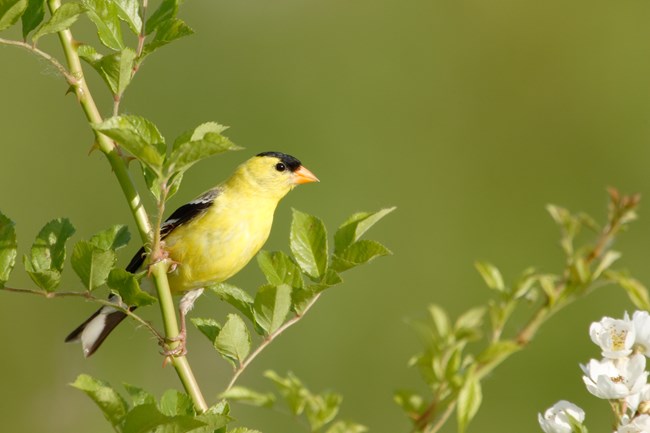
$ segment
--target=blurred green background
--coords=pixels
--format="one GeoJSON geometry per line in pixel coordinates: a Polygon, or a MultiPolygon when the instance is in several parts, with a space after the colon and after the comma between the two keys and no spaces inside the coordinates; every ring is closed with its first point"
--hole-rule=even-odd
{"type": "MultiPolygon", "coordinates": [[[[424,389],[415,370],[406,368],[407,359],[421,348],[404,319],[426,317],[426,305],[434,301],[455,314],[486,300],[489,294],[472,265],[477,258],[495,262],[509,281],[528,265],[555,272],[562,266],[557,230],[543,208],[551,202],[604,218],[607,185],[650,196],[650,2],[639,0],[492,0],[410,0],[242,0],[185,2],[180,14],[198,33],[156,53],[145,63],[126,95],[122,111],[150,117],[168,138],[210,119],[232,126],[228,135],[246,150],[203,162],[191,171],[170,206],[178,206],[227,176],[242,159],[268,149],[296,154],[323,182],[299,188],[282,202],[267,249],[287,249],[291,206],[322,217],[331,230],[352,212],[396,205],[399,209],[379,224],[371,233],[396,253],[345,275],[345,284],[328,292],[306,318],[276,341],[241,378],[240,384],[263,390],[271,386],[261,375],[267,369],[296,372],[314,392],[330,389],[344,394],[341,416],[368,425],[373,432],[409,432],[409,425],[391,399],[397,388],[424,389]]],[[[55,217],[69,216],[78,229],[73,242],[115,223],[133,223],[108,165],[98,152],[87,155],[93,138],[73,97],[64,95],[66,86],[47,64],[17,48],[0,47],[2,157],[0,209],[15,220],[23,253],[43,223],[55,217]]],[[[117,384],[128,382],[157,392],[180,385],[172,369],[162,369],[158,348],[145,331],[128,324],[121,326],[93,358],[83,359],[79,346],[62,344],[63,337],[96,307],[80,301],[46,299],[0,292],[0,324],[3,352],[0,362],[2,431],[11,432],[108,432],[112,430],[87,397],[67,385],[82,371],[117,384]]],[[[600,432],[612,425],[606,403],[591,397],[583,387],[578,364],[599,355],[586,330],[592,321],[634,310],[620,289],[607,288],[566,309],[542,330],[528,350],[513,357],[484,382],[484,405],[469,430],[482,433],[540,431],[535,416],[559,399],[571,400],[587,410],[587,425],[600,432]]],[[[194,329],[190,330],[189,356],[207,397],[212,401],[230,377],[229,367],[194,329]]],[[[625,253],[620,263],[646,284],[650,283],[650,220],[642,203],[641,218],[615,247],[625,253]]],[[[299,432],[302,428],[286,415],[237,405],[233,412],[245,425],[269,433],[299,432]]],[[[212,296],[203,296],[194,315],[222,317],[228,309],[212,296]]],[[[264,279],[255,265],[249,266],[232,281],[251,290],[264,279]]],[[[94,92],[106,115],[111,111],[108,95],[93,76],[94,92]]],[[[32,287],[24,272],[17,271],[11,285],[32,287]]],[[[67,289],[81,288],[70,268],[64,282],[67,289]]],[[[59,54],[54,36],[44,38],[42,46],[59,54]]],[[[137,241],[121,252],[123,264],[138,247],[137,241]]],[[[158,310],[151,308],[141,314],[154,321],[158,310]]]]}

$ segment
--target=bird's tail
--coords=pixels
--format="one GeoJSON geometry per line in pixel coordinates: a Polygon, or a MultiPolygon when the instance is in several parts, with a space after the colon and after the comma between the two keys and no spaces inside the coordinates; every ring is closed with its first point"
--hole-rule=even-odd
{"type": "Polygon", "coordinates": [[[106,338],[121,321],[126,317],[125,313],[109,306],[103,306],[80,325],[66,337],[65,342],[81,341],[83,352],[85,357],[89,357],[96,351],[106,338]]]}

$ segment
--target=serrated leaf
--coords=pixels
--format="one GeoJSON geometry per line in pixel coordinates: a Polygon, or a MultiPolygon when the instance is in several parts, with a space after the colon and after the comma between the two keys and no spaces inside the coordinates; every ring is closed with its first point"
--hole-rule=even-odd
{"type": "Polygon", "coordinates": [[[17,240],[14,222],[0,212],[0,288],[4,287],[4,285],[9,279],[10,274],[14,267],[17,255],[17,240]]]}
{"type": "Polygon", "coordinates": [[[263,375],[274,383],[290,408],[292,414],[299,415],[304,411],[309,393],[298,378],[291,372],[288,373],[286,378],[279,376],[275,371],[268,370],[263,375]]]}
{"type": "Polygon", "coordinates": [[[480,262],[475,262],[475,267],[483,279],[487,286],[491,289],[503,292],[506,290],[502,275],[498,269],[493,265],[489,263],[485,262],[480,262]]]}
{"type": "Polygon", "coordinates": [[[154,404],[144,404],[135,407],[126,415],[121,433],[148,433],[152,432],[161,433],[187,433],[201,427],[205,426],[205,423],[196,419],[192,416],[185,415],[181,416],[169,416],[162,414],[154,404]]]}
{"type": "Polygon", "coordinates": [[[257,261],[260,268],[264,274],[269,284],[275,285],[286,284],[295,288],[303,288],[304,284],[300,268],[289,256],[282,252],[278,251],[274,252],[260,251],[257,257],[257,261]]]}
{"type": "Polygon", "coordinates": [[[156,402],[155,397],[150,393],[139,387],[135,386],[126,383],[122,383],[125,389],[131,398],[133,406],[137,406],[145,404],[155,404],[156,402]]]}
{"type": "Polygon", "coordinates": [[[364,212],[356,213],[349,217],[338,229],[334,236],[335,242],[335,254],[341,253],[343,251],[349,246],[360,239],[361,236],[370,228],[384,217],[396,209],[395,207],[380,209],[379,211],[370,213],[368,212],[364,212]]]}
{"type": "Polygon", "coordinates": [[[192,165],[201,160],[229,150],[237,150],[241,149],[221,133],[228,128],[213,122],[209,122],[200,125],[192,131],[187,131],[176,139],[169,157],[165,162],[165,167],[168,172],[181,172],[189,169],[192,165]]]}
{"type": "Polygon", "coordinates": [[[260,287],[256,295],[254,303],[253,312],[256,324],[263,329],[266,335],[271,334],[277,330],[283,323],[291,307],[291,296],[292,288],[284,283],[278,286],[268,285],[260,287]]]}
{"type": "Polygon", "coordinates": [[[464,433],[469,423],[473,418],[477,412],[482,402],[482,395],[480,381],[471,373],[463,385],[459,393],[457,409],[457,420],[459,433],[464,433]]]}
{"type": "Polygon", "coordinates": [[[302,270],[311,277],[315,279],[320,279],[325,273],[327,269],[328,253],[327,236],[326,229],[322,221],[316,217],[293,209],[293,214],[290,237],[290,247],[293,255],[302,270]]]}
{"type": "Polygon", "coordinates": [[[210,340],[210,342],[214,344],[215,339],[221,330],[221,326],[216,320],[209,318],[190,318],[191,322],[197,327],[198,330],[210,340]]]}
{"type": "Polygon", "coordinates": [[[205,423],[205,426],[192,430],[188,433],[221,433],[225,431],[225,427],[232,419],[225,415],[214,413],[207,412],[207,413],[200,414],[195,416],[194,419],[205,423]]]}
{"type": "Polygon", "coordinates": [[[270,393],[263,394],[245,387],[238,386],[234,386],[218,396],[220,398],[224,398],[229,400],[241,402],[260,407],[272,407],[276,399],[274,394],[270,393]]]}
{"type": "Polygon", "coordinates": [[[110,272],[106,281],[107,285],[114,291],[119,294],[125,304],[129,306],[145,306],[156,302],[156,298],[141,290],[139,283],[135,275],[123,269],[117,268],[113,268],[110,272]]]}
{"type": "Polygon", "coordinates": [[[370,261],[377,257],[393,254],[385,246],[378,242],[373,240],[360,240],[353,243],[341,252],[333,256],[332,264],[332,268],[339,273],[370,261]]]}
{"type": "Polygon", "coordinates": [[[194,407],[191,398],[186,394],[174,389],[167,389],[161,398],[159,408],[161,413],[168,416],[185,415],[194,415],[194,407]]]}
{"type": "Polygon", "coordinates": [[[368,431],[368,428],[360,424],[355,423],[347,421],[337,421],[329,427],[326,433],[363,433],[368,431]]]}
{"type": "Polygon", "coordinates": [[[305,412],[312,431],[318,431],[326,424],[335,418],[339,410],[342,399],[341,395],[333,393],[324,393],[324,394],[313,396],[307,399],[307,404],[305,412]]]}
{"type": "Polygon", "coordinates": [[[21,16],[25,11],[28,6],[27,0],[0,0],[0,30],[3,30],[13,25],[21,16]]]}
{"type": "Polygon", "coordinates": [[[21,18],[22,24],[22,34],[24,39],[26,39],[29,33],[35,29],[43,20],[45,12],[45,0],[27,0],[27,6],[21,18]]]}
{"type": "Polygon", "coordinates": [[[89,242],[102,250],[117,250],[127,245],[130,240],[130,234],[127,225],[115,225],[94,235],[90,238],[89,242]]]}
{"type": "Polygon", "coordinates": [[[174,18],[161,24],[158,28],[155,35],[151,41],[144,46],[143,57],[152,53],[161,47],[183,37],[191,35],[194,33],[193,29],[188,26],[185,22],[178,18],[174,18]]]}
{"type": "Polygon", "coordinates": [[[93,47],[86,45],[81,45],[77,51],[81,58],[93,67],[108,86],[114,95],[121,95],[130,83],[134,62],[137,54],[130,48],[126,47],[120,52],[105,56],[98,54],[93,47]]]}
{"type": "Polygon", "coordinates": [[[76,243],[73,249],[71,260],[71,264],[73,269],[79,277],[87,290],[91,291],[103,285],[116,262],[117,258],[114,251],[102,249],[88,241],[81,241],[76,243]]]}
{"type": "Polygon", "coordinates": [[[40,38],[48,34],[56,33],[60,31],[68,29],[79,17],[82,13],[86,12],[86,7],[79,3],[71,2],[69,3],[65,3],[57,9],[48,21],[39,27],[37,31],[33,34],[32,39],[34,43],[40,38]]]}
{"type": "Polygon", "coordinates": [[[251,342],[250,334],[242,318],[235,314],[228,314],[226,322],[221,331],[215,340],[214,345],[221,355],[235,366],[240,365],[250,352],[251,342]]]}
{"type": "Polygon", "coordinates": [[[166,148],[164,139],[154,124],[148,120],[142,117],[133,115],[126,115],[122,116],[114,116],[98,124],[93,125],[94,129],[106,135],[116,141],[125,149],[143,163],[157,173],[161,170],[164,159],[166,148]]]}
{"type": "Polygon", "coordinates": [[[253,311],[253,307],[254,299],[245,291],[233,285],[226,283],[219,283],[208,288],[217,295],[222,300],[230,304],[238,310],[252,322],[254,322],[253,311]]]}
{"type": "Polygon", "coordinates": [[[81,373],[71,385],[76,388],[82,391],[86,394],[93,400],[103,413],[106,419],[114,426],[119,426],[128,410],[128,406],[124,399],[106,382],[81,373]]]}
{"type": "Polygon", "coordinates": [[[163,0],[157,10],[153,12],[146,22],[145,29],[146,29],[145,34],[148,35],[157,29],[163,23],[171,20],[175,17],[177,13],[179,0],[163,0]]]}
{"type": "Polygon", "coordinates": [[[139,9],[139,0],[113,0],[115,4],[118,9],[118,14],[119,18],[126,22],[133,33],[137,35],[140,33],[142,26],[142,22],[139,9]]]}
{"type": "Polygon", "coordinates": [[[103,45],[115,51],[121,50],[125,47],[122,38],[120,20],[118,14],[118,9],[116,3],[112,0],[82,0],[83,4],[87,9],[88,16],[97,28],[98,36],[103,45]]]}
{"type": "Polygon", "coordinates": [[[595,280],[616,261],[621,257],[622,253],[612,250],[608,250],[603,256],[593,273],[592,278],[595,280]]]}
{"type": "Polygon", "coordinates": [[[26,270],[34,282],[40,287],[47,291],[52,291],[59,285],[66,254],[65,244],[67,240],[76,231],[67,218],[60,218],[48,222],[41,230],[37,236],[35,241],[31,248],[31,253],[30,257],[24,256],[24,262],[26,270]]]}

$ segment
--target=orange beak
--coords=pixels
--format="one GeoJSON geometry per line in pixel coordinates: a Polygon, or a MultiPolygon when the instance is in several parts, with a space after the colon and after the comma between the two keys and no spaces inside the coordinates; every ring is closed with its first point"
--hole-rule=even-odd
{"type": "Polygon", "coordinates": [[[301,184],[315,182],[319,182],[319,179],[310,171],[303,166],[300,166],[297,170],[293,172],[295,177],[294,180],[295,184],[301,184]]]}

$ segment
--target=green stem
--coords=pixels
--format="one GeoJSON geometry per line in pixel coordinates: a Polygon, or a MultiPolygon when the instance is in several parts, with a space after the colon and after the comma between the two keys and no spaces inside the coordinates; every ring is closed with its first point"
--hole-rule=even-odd
{"type": "MultiPolygon", "coordinates": [[[[153,232],[149,218],[129,173],[128,168],[117,147],[108,137],[95,131],[95,135],[99,149],[105,154],[118,180],[136,222],[142,242],[147,245],[151,240],[153,232]]],[[[70,73],[77,81],[72,87],[87,118],[91,125],[102,122],[102,117],[95,103],[85,80],[80,58],[76,50],[76,44],[70,30],[66,29],[58,33],[70,73]]],[[[175,314],[175,310],[167,279],[165,264],[157,264],[153,266],[154,280],[160,301],[166,336],[172,338],[178,336],[178,327],[175,314]]],[[[191,397],[198,412],[205,412],[208,407],[199,389],[198,384],[185,357],[174,357],[172,362],[186,391],[191,397]]],[[[52,14],[61,6],[60,0],[47,0],[49,9],[52,14]]]]}

